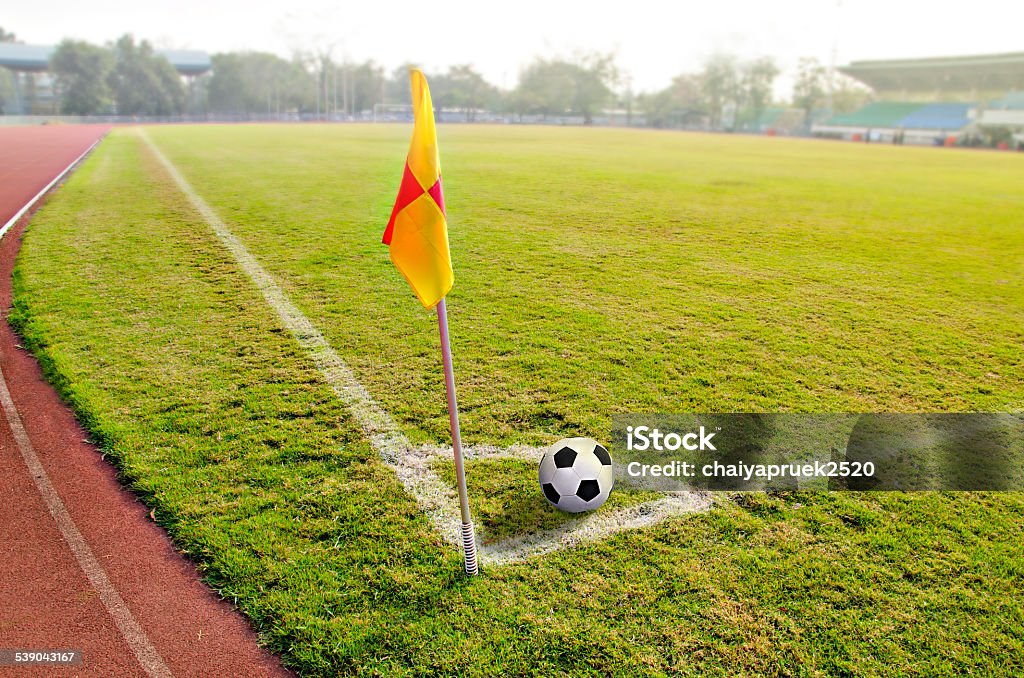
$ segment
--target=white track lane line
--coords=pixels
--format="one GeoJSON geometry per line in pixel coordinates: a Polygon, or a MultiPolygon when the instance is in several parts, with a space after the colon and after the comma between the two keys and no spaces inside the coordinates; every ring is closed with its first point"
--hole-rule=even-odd
{"type": "MultiPolygon", "coordinates": [[[[12,398],[4,376],[0,369],[0,402],[13,435],[30,474],[61,534],[118,628],[123,638],[147,674],[154,678],[172,678],[173,675],[152,643],[132,614],[129,608],[112,583],[67,510],[34,449],[12,398]]],[[[11,218],[0,230],[0,238],[45,195],[56,185],[99,143],[100,138],[71,163],[11,218]]]]}
{"type": "Polygon", "coordinates": [[[2,371],[0,371],[0,401],[12,433],[31,476],[48,509],[53,517],[62,536],[117,626],[123,638],[149,676],[163,678],[173,675],[119,594],[71,517],[48,476],[34,449],[14,404],[2,371]]]}
{"type": "MultiPolygon", "coordinates": [[[[444,483],[433,464],[438,460],[451,457],[451,449],[428,445],[414,447],[397,425],[372,397],[314,324],[294,304],[285,292],[141,128],[137,131],[153,154],[257,288],[302,348],[306,350],[328,384],[353,415],[373,447],[432,521],[438,531],[448,542],[461,548],[461,522],[455,490],[444,483]]],[[[671,517],[708,510],[713,503],[706,492],[670,493],[661,498],[636,505],[572,520],[559,527],[480,546],[480,559],[483,564],[504,565],[522,561],[532,556],[609,537],[622,531],[651,526],[671,517]]],[[[508,449],[488,446],[465,447],[466,459],[512,458],[537,463],[544,450],[516,444],[508,449]]]]}

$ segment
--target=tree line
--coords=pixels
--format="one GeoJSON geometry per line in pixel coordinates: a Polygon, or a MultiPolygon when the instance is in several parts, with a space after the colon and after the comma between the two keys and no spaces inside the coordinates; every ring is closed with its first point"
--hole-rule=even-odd
{"type": "MultiPolygon", "coordinates": [[[[291,60],[264,52],[230,52],[213,55],[211,72],[185,82],[165,58],[156,53],[151,44],[128,35],[104,46],[66,39],[57,46],[50,63],[60,113],[72,115],[191,115],[275,116],[292,115],[352,118],[364,116],[378,104],[409,104],[407,64],[388,72],[374,61],[354,62],[334,58],[329,50],[296,54],[291,60]]],[[[482,112],[544,120],[572,117],[589,125],[607,109],[616,109],[627,118],[643,115],[643,123],[655,127],[703,126],[719,129],[741,129],[754,124],[770,106],[779,105],[805,110],[807,117],[828,105],[833,110],[852,110],[865,102],[869,92],[847,80],[830,80],[835,76],[814,59],[801,60],[791,98],[781,102],[774,101],[774,84],[781,71],[770,56],[743,62],[732,55],[720,54],[707,58],[698,71],[678,74],[666,88],[657,92],[633,93],[629,76],[621,71],[611,54],[590,53],[567,58],[537,58],[522,69],[516,87],[505,91],[488,82],[471,64],[455,65],[443,72],[428,73],[435,107],[462,112],[470,122],[482,112]]],[[[14,41],[14,36],[0,29],[0,40],[14,41]]]]}

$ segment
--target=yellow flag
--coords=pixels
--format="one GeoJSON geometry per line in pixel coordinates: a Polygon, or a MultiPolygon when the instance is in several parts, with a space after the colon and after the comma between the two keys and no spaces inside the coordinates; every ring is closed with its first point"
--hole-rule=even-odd
{"type": "Polygon", "coordinates": [[[414,116],[414,129],[400,190],[390,219],[383,236],[383,243],[389,245],[391,260],[406,279],[423,305],[431,309],[448,294],[453,285],[454,279],[448,242],[447,227],[441,181],[441,173],[432,103],[426,79],[420,70],[411,70],[410,75],[414,116]]]}

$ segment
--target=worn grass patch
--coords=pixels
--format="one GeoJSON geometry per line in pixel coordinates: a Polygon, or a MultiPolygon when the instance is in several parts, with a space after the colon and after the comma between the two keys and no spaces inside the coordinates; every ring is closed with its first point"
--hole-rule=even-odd
{"type": "MultiPolygon", "coordinates": [[[[17,266],[14,322],[87,426],[211,584],[245,610],[268,645],[304,674],[451,675],[1021,675],[1024,653],[1024,497],[1020,494],[751,494],[706,513],[462,579],[459,553],[443,544],[246,279],[130,131],[113,133],[32,222],[17,266]]],[[[604,438],[613,412],[764,410],[942,411],[1019,409],[1024,397],[1020,347],[1024,338],[1023,158],[1000,154],[603,130],[442,127],[441,135],[457,282],[451,302],[454,351],[468,443],[545,443],[568,434],[604,438]]],[[[321,330],[376,398],[416,441],[444,442],[447,422],[434,318],[421,310],[378,243],[398,183],[408,130],[383,126],[204,126],[154,129],[149,133],[321,330]]],[[[534,486],[532,464],[471,467],[470,484],[491,531],[508,534],[549,519],[534,486]]]]}

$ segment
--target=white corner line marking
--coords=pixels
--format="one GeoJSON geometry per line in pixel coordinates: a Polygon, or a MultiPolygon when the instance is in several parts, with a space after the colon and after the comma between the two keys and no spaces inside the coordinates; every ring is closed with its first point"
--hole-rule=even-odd
{"type": "MultiPolygon", "coordinates": [[[[414,446],[397,425],[373,398],[309,318],[297,308],[285,292],[142,129],[136,131],[166,171],[254,284],[281,321],[312,360],[328,384],[360,425],[373,448],[393,471],[442,536],[450,543],[461,547],[460,516],[455,490],[444,483],[434,466],[437,461],[451,457],[451,448],[430,445],[414,446]]],[[[501,565],[522,561],[531,556],[606,538],[622,531],[649,526],[671,517],[708,510],[713,503],[706,493],[684,491],[632,506],[572,519],[559,527],[480,546],[481,561],[486,564],[501,565]]],[[[466,459],[515,459],[538,462],[543,449],[516,445],[508,448],[481,446],[465,448],[466,459]]]]}
{"type": "Polygon", "coordinates": [[[11,431],[31,476],[62,536],[118,628],[122,636],[147,674],[155,678],[172,677],[171,672],[149,639],[112,583],[67,510],[36,453],[13,401],[4,376],[0,370],[0,401],[11,431]]]}
{"type": "Polygon", "coordinates": [[[103,137],[99,138],[66,167],[51,181],[31,199],[0,228],[0,239],[44,196],[57,184],[80,162],[99,144],[103,137]]]}

